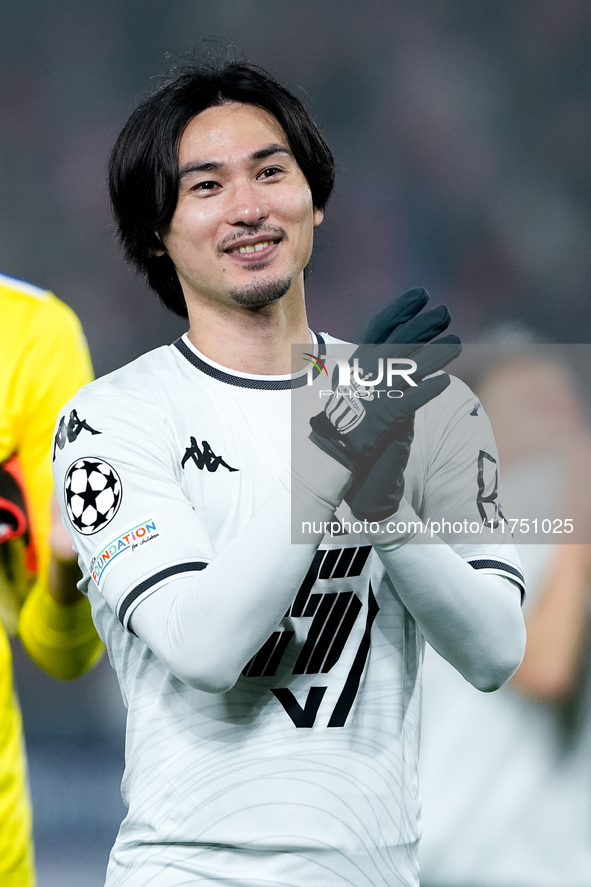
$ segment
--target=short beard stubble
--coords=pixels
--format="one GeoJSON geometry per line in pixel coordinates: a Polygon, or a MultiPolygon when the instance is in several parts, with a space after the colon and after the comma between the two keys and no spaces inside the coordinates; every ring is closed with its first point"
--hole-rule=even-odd
{"type": "Polygon", "coordinates": [[[283,277],[255,283],[246,286],[236,287],[229,291],[229,295],[236,305],[247,308],[259,308],[278,300],[284,296],[291,287],[292,281],[291,277],[283,277]]]}

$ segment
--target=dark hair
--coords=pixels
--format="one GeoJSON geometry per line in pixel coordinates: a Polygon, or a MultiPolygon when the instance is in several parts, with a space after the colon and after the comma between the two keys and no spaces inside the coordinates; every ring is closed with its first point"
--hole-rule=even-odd
{"type": "Polygon", "coordinates": [[[259,106],[274,116],[284,131],[289,146],[310,187],[314,208],[324,209],[334,184],[334,161],[331,152],[312,118],[299,99],[262,68],[245,62],[218,63],[190,64],[174,70],[166,81],[136,108],[122,130],[111,153],[109,164],[109,190],[119,238],[126,256],[139,271],[146,275],[148,283],[170,310],[183,317],[187,317],[186,304],[174,265],[168,255],[156,255],[161,246],[156,233],[171,220],[178,200],[178,146],[183,132],[190,120],[210,106],[236,102],[259,106]]]}

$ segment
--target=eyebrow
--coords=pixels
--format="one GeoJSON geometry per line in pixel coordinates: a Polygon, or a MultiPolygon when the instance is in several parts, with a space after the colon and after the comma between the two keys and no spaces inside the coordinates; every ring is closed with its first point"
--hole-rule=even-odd
{"type": "MultiPolygon", "coordinates": [[[[195,161],[187,164],[179,170],[179,180],[185,176],[193,173],[213,171],[218,170],[223,168],[224,164],[219,161],[195,161]]],[[[277,154],[282,154],[293,158],[292,152],[286,146],[279,144],[270,144],[258,150],[252,154],[250,159],[254,161],[262,160],[277,154]]]]}
{"type": "Polygon", "coordinates": [[[293,158],[292,152],[285,146],[280,144],[272,144],[262,148],[254,153],[252,156],[252,160],[257,160],[264,159],[275,154],[282,154],[293,158]]]}

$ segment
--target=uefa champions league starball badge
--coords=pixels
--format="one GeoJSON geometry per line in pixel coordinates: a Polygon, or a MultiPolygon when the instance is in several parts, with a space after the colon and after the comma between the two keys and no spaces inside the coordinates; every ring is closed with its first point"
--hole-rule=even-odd
{"type": "Polygon", "coordinates": [[[118,474],[110,464],[97,458],[86,457],[73,463],[67,471],[64,488],[67,512],[70,520],[77,531],[84,535],[92,535],[107,526],[118,511],[122,497],[122,485],[118,474]]]}

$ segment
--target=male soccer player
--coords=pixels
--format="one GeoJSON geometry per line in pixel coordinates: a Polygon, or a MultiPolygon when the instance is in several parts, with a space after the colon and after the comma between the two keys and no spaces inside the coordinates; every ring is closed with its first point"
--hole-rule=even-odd
{"type": "Polygon", "coordinates": [[[104,649],[93,625],[88,603],[75,587],[80,575],[58,513],[52,524],[53,482],[51,472],[51,448],[56,415],[80,385],[92,379],[90,356],[79,322],[71,310],[52,294],[22,281],[0,274],[0,598],[0,883],[5,887],[33,887],[35,880],[21,718],[12,680],[12,662],[7,633],[18,634],[29,655],[47,672],[62,679],[74,678],[95,663],[104,649]]]}
{"type": "Polygon", "coordinates": [[[96,624],[109,649],[129,712],[123,794],[129,810],[112,852],[107,875],[108,887],[195,885],[416,885],[418,828],[417,755],[423,634],[478,687],[489,690],[506,681],[521,659],[524,637],[520,606],[520,574],[510,547],[490,540],[487,547],[412,544],[427,520],[437,517],[477,518],[479,506],[497,507],[492,492],[484,492],[482,474],[495,460],[490,428],[467,388],[440,373],[425,379],[445,363],[424,348],[450,321],[444,308],[422,313],[427,296],[414,290],[377,319],[367,341],[414,344],[404,351],[417,364],[417,380],[399,401],[372,396],[360,410],[349,386],[337,392],[306,429],[293,473],[290,469],[290,397],[307,376],[290,377],[292,343],[311,353],[336,340],[309,332],[304,301],[304,272],[333,182],[333,156],[299,100],[258,67],[235,63],[178,71],[134,111],[111,153],[110,193],[124,249],[168,307],[189,319],[188,334],[83,389],[66,407],[59,426],[73,416],[87,427],[55,452],[55,477],[66,522],[79,554],[96,624]],[[321,524],[339,512],[377,522],[373,534],[329,536],[313,531],[303,544],[292,544],[289,528],[292,497],[301,511],[321,524]],[[385,527],[392,514],[414,530],[385,527]]]}

